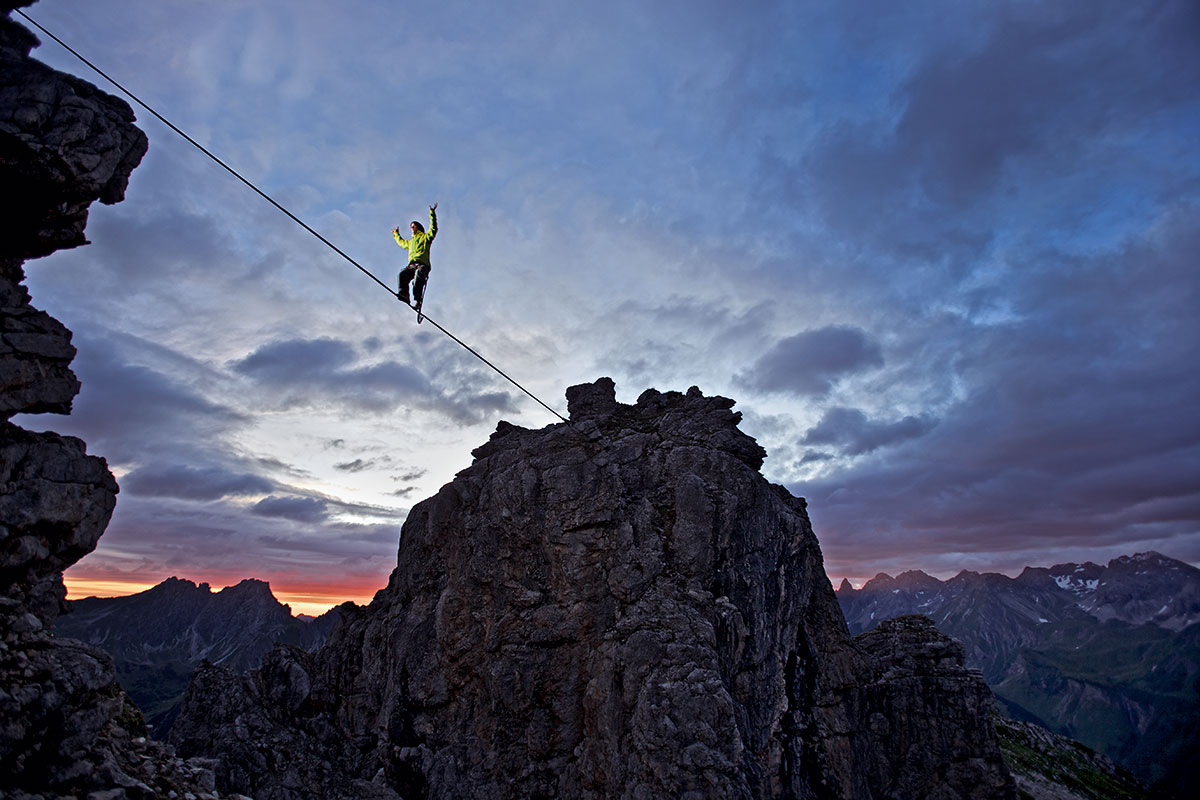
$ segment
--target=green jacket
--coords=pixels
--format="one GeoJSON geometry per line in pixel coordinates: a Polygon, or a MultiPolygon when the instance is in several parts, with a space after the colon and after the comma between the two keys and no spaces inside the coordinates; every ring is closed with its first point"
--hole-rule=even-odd
{"type": "Polygon", "coordinates": [[[428,231],[415,233],[410,241],[402,237],[398,230],[393,232],[394,238],[399,246],[409,250],[409,263],[416,263],[431,267],[429,255],[432,243],[437,233],[437,221],[435,211],[430,208],[430,223],[428,231]]]}

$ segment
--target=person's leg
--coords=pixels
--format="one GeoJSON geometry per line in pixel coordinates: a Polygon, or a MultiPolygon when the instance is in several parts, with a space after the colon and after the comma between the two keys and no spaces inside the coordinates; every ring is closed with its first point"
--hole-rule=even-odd
{"type": "Polygon", "coordinates": [[[418,307],[422,304],[429,273],[431,268],[426,265],[420,265],[416,271],[416,279],[414,285],[414,293],[415,303],[418,307]]]}
{"type": "Polygon", "coordinates": [[[414,264],[408,264],[399,274],[399,287],[398,296],[401,301],[408,303],[410,302],[409,291],[409,284],[412,280],[416,271],[414,264]]]}

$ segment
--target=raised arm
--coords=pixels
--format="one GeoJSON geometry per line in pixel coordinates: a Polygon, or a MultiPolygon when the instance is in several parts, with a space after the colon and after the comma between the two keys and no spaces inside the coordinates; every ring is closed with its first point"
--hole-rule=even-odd
{"type": "Polygon", "coordinates": [[[437,203],[435,203],[429,207],[430,219],[430,227],[429,232],[431,238],[435,237],[438,231],[436,213],[437,203]]]}
{"type": "Polygon", "coordinates": [[[397,244],[405,249],[409,249],[409,242],[403,238],[400,234],[400,229],[395,227],[392,232],[397,244]]]}

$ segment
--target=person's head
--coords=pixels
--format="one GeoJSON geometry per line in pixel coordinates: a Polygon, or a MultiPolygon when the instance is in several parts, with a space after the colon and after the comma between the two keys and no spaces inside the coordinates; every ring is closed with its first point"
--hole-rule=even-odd
{"type": "Polygon", "coordinates": [[[412,221],[410,225],[413,234],[424,232],[424,228],[420,222],[416,221],[412,221]]]}

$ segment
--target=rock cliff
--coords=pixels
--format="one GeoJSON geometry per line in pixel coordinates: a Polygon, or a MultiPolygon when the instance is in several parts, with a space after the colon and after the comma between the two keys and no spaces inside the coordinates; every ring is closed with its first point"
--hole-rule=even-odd
{"type": "Polygon", "coordinates": [[[80,80],[55,71],[29,58],[36,37],[9,17],[12,9],[29,3],[0,3],[0,204],[0,721],[0,798],[102,797],[106,800],[162,797],[171,791],[215,798],[212,773],[200,762],[184,763],[165,746],[143,739],[140,713],[118,684],[110,657],[94,647],[54,637],[51,632],[63,605],[62,571],[94,549],[114,509],[117,485],[102,458],[87,455],[83,441],[50,433],[33,433],[8,422],[15,413],[67,413],[80,385],[68,366],[75,354],[69,330],[44,312],[33,308],[23,282],[25,260],[86,243],[83,233],[88,207],[95,199],[111,203],[121,199],[131,170],[140,160],[147,144],[128,105],[80,80]]]}
{"type": "Polygon", "coordinates": [[[611,379],[568,389],[571,422],[531,431],[502,422],[467,470],[411,511],[401,533],[397,569],[369,607],[346,610],[345,620],[315,654],[281,646],[246,676],[211,664],[197,671],[171,735],[181,752],[216,758],[219,785],[266,800],[315,797],[458,798],[1015,798],[987,714],[992,699],[979,673],[964,669],[962,648],[921,618],[903,618],[855,640],[848,634],[802,501],[760,476],[764,450],[738,429],[731,399],[646,390],[634,405],[617,403],[611,379]]]}

